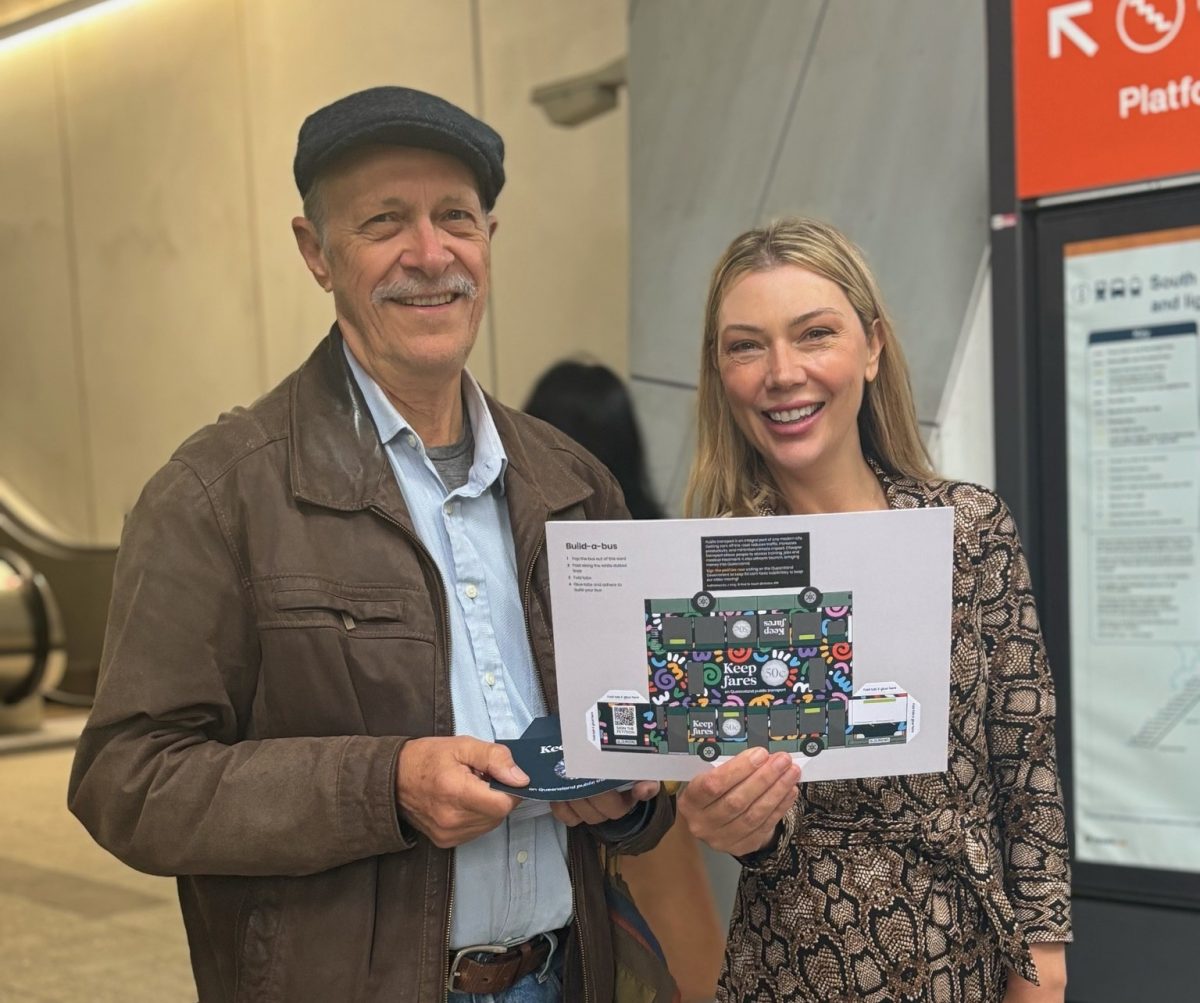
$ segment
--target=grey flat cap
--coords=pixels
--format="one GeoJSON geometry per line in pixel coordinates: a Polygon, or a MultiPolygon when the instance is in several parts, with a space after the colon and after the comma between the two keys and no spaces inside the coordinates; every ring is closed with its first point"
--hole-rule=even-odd
{"type": "Polygon", "coordinates": [[[504,184],[503,140],[491,127],[444,99],[418,90],[395,86],[382,86],[351,94],[309,115],[300,128],[293,168],[295,180],[302,197],[306,195],[319,174],[336,159],[356,147],[372,144],[402,145],[435,150],[452,155],[464,162],[475,174],[484,208],[490,211],[504,184]]]}

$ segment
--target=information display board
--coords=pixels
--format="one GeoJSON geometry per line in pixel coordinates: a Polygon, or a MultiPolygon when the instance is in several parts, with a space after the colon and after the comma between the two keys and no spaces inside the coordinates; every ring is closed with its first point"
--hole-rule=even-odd
{"type": "Polygon", "coordinates": [[[1063,261],[1065,291],[1072,696],[1076,851],[1078,860],[1200,872],[1200,350],[1200,227],[1170,229],[1065,245],[1063,261]]]}
{"type": "Polygon", "coordinates": [[[1041,398],[1046,432],[1042,458],[1047,636],[1060,677],[1064,756],[1078,888],[1119,892],[1137,898],[1200,901],[1200,195],[1179,192],[1048,214],[1038,225],[1039,288],[1043,303],[1041,398]]]}
{"type": "Polygon", "coordinates": [[[1058,701],[1058,749],[1072,855],[1073,914],[1078,940],[1068,948],[1072,999],[1117,1003],[1138,999],[1192,999],[1196,994],[1194,966],[1187,962],[1200,938],[1200,758],[1200,701],[1196,700],[1196,426],[1196,258],[1191,229],[1200,226],[1200,91],[1200,0],[990,0],[986,5],[989,74],[988,109],[996,478],[1023,532],[1058,701]]]}

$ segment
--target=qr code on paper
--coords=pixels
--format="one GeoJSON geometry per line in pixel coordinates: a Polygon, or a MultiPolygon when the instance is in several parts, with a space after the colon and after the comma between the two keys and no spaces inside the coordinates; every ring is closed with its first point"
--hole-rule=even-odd
{"type": "Polygon", "coordinates": [[[635,737],[637,732],[636,712],[634,706],[613,706],[613,722],[615,735],[625,737],[635,737]]]}

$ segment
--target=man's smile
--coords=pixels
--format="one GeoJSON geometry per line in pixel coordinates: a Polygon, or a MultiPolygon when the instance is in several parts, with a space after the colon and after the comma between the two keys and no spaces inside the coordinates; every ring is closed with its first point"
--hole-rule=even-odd
{"type": "Polygon", "coordinates": [[[443,293],[445,294],[408,297],[391,297],[390,301],[406,306],[425,307],[433,307],[446,305],[460,298],[460,294],[454,293],[443,293]]]}
{"type": "Polygon", "coordinates": [[[478,286],[472,279],[463,275],[451,274],[435,279],[415,277],[382,283],[373,290],[371,297],[376,304],[389,303],[412,308],[437,308],[449,305],[461,299],[472,300],[478,296],[478,286]]]}

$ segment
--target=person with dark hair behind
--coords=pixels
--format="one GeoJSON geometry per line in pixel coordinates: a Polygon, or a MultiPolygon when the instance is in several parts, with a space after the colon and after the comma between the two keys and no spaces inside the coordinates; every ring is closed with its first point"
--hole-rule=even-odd
{"type": "Polygon", "coordinates": [[[549,423],[589,451],[606,466],[620,483],[629,512],[637,519],[663,518],[664,512],[649,489],[642,443],[629,393],[621,379],[606,366],[564,360],[554,365],[540,377],[523,409],[526,413],[549,423]]]}

